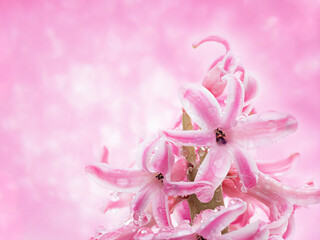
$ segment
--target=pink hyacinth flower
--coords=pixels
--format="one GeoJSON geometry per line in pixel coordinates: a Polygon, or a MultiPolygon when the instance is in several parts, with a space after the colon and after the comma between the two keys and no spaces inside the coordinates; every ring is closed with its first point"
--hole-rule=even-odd
{"type": "Polygon", "coordinates": [[[230,169],[231,162],[233,161],[237,167],[241,179],[245,187],[250,188],[256,185],[258,170],[255,161],[242,149],[262,146],[281,138],[293,132],[297,129],[297,122],[295,118],[290,115],[273,112],[268,112],[260,114],[255,114],[244,118],[240,118],[243,107],[244,96],[243,87],[239,79],[232,75],[226,75],[225,77],[228,81],[229,89],[226,107],[222,110],[215,97],[206,89],[202,87],[191,86],[183,89],[180,93],[180,99],[185,110],[189,114],[191,118],[202,130],[179,131],[173,130],[167,130],[163,132],[167,139],[179,144],[186,146],[206,146],[211,148],[199,169],[196,180],[204,180],[212,182],[215,188],[220,185],[230,169]]]}
{"type": "Polygon", "coordinates": [[[253,108],[249,105],[251,101],[255,96],[257,91],[257,83],[254,77],[253,77],[245,71],[244,67],[238,64],[237,60],[234,58],[230,52],[230,47],[228,42],[224,39],[220,37],[216,36],[210,36],[193,45],[194,49],[195,48],[206,42],[216,42],[220,43],[225,46],[226,53],[215,60],[210,67],[203,80],[202,85],[206,88],[217,98],[219,102],[223,104],[224,97],[219,98],[223,93],[227,83],[226,79],[222,77],[228,74],[234,74],[238,76],[242,83],[244,88],[244,102],[245,106],[243,110],[249,114],[253,108]]]}
{"type": "MultiPolygon", "coordinates": [[[[145,217],[143,213],[151,202],[153,215],[156,222],[159,227],[172,227],[171,221],[169,215],[168,200],[168,196],[197,194],[200,192],[208,192],[207,196],[203,196],[204,201],[209,201],[212,196],[211,193],[212,184],[204,181],[195,183],[191,182],[174,182],[170,179],[176,175],[170,170],[178,168],[173,167],[175,159],[170,146],[164,139],[160,139],[147,145],[145,149],[141,151],[141,155],[143,170],[129,170],[115,169],[108,165],[103,163],[87,166],[86,171],[92,179],[101,185],[111,190],[118,192],[126,192],[137,193],[129,205],[133,214],[133,219],[138,223],[144,222],[145,217]]],[[[176,163],[181,165],[181,160],[176,163]]],[[[176,174],[181,177],[181,173],[176,174]]],[[[183,178],[187,175],[185,172],[183,178]]],[[[174,180],[183,180],[176,178],[174,180]]]]}
{"type": "Polygon", "coordinates": [[[136,239],[136,236],[140,235],[141,232],[147,232],[145,233],[151,232],[151,227],[155,224],[154,221],[149,221],[146,225],[142,226],[139,226],[132,221],[129,221],[119,228],[109,231],[102,231],[97,234],[97,236],[93,237],[92,240],[121,240],[136,239]]]}
{"type": "Polygon", "coordinates": [[[191,240],[204,239],[227,240],[231,239],[236,240],[245,240],[256,239],[267,240],[269,235],[268,230],[266,227],[266,224],[261,221],[257,221],[247,225],[243,228],[237,230],[223,235],[221,235],[221,232],[243,213],[246,209],[246,204],[243,202],[237,202],[233,205],[227,207],[229,208],[222,208],[218,211],[209,210],[205,210],[195,217],[192,225],[190,225],[189,221],[184,221],[179,224],[175,229],[161,229],[158,233],[154,233],[144,234],[146,239],[153,239],[158,240],[162,239],[177,240],[191,240]]]}
{"type": "Polygon", "coordinates": [[[303,206],[320,203],[320,188],[311,187],[299,189],[291,188],[272,178],[262,173],[259,173],[259,179],[255,187],[251,188],[245,193],[241,191],[241,184],[236,172],[233,172],[232,176],[224,180],[223,185],[224,193],[228,196],[233,198],[236,197],[260,207],[265,212],[269,219],[268,228],[271,234],[286,238],[292,230],[293,220],[293,214],[296,206],[303,206]]]}

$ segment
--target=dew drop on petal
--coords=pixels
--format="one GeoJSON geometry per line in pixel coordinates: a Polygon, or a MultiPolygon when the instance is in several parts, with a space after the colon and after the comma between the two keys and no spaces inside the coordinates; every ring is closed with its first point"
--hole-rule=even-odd
{"type": "Polygon", "coordinates": [[[217,212],[218,212],[225,208],[224,206],[218,206],[212,211],[217,212]]]}
{"type": "Polygon", "coordinates": [[[215,202],[219,203],[220,201],[221,203],[223,199],[222,194],[215,194],[214,196],[215,202]]]}
{"type": "Polygon", "coordinates": [[[110,195],[110,200],[114,202],[118,201],[120,199],[119,195],[121,194],[118,192],[112,192],[110,195]]]}
{"type": "Polygon", "coordinates": [[[233,198],[229,200],[228,205],[229,206],[230,206],[242,203],[242,200],[238,198],[233,198]]]}
{"type": "Polygon", "coordinates": [[[247,193],[247,189],[243,184],[241,187],[241,191],[244,193],[247,193]]]}
{"type": "Polygon", "coordinates": [[[187,158],[189,154],[189,153],[188,149],[184,148],[183,148],[181,153],[183,157],[187,158]]]}
{"type": "Polygon", "coordinates": [[[137,226],[141,226],[143,222],[143,216],[138,213],[139,212],[134,212],[133,217],[133,223],[137,226]]]}
{"type": "Polygon", "coordinates": [[[137,235],[140,237],[146,236],[148,233],[148,231],[144,228],[142,228],[138,230],[137,235]]]}
{"type": "Polygon", "coordinates": [[[199,149],[199,156],[202,157],[205,155],[207,151],[206,148],[202,147],[199,149]]]}

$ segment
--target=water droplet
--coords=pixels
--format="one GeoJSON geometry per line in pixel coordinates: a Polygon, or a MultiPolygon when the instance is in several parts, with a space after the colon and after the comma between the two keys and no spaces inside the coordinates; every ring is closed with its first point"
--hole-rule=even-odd
{"type": "Polygon", "coordinates": [[[119,195],[121,194],[118,192],[112,192],[110,195],[110,200],[114,202],[118,201],[120,199],[119,195]]]}
{"type": "Polygon", "coordinates": [[[181,153],[183,157],[187,158],[189,154],[189,151],[185,148],[183,148],[181,153]]]}
{"type": "Polygon", "coordinates": [[[202,157],[207,153],[207,149],[203,147],[202,147],[197,151],[199,152],[199,156],[202,157]]]}
{"type": "Polygon", "coordinates": [[[217,212],[218,212],[225,208],[224,206],[218,206],[212,211],[217,212]]]}
{"type": "Polygon", "coordinates": [[[241,187],[241,191],[244,193],[247,193],[247,189],[243,184],[241,187]]]}
{"type": "Polygon", "coordinates": [[[230,206],[242,203],[242,200],[238,198],[233,198],[229,200],[228,205],[229,206],[230,206]]]}
{"type": "Polygon", "coordinates": [[[138,212],[134,212],[133,217],[133,221],[136,226],[141,226],[142,224],[142,218],[143,218],[138,212]]]}
{"type": "MultiPolygon", "coordinates": [[[[217,202],[221,202],[223,199],[222,194],[220,194],[220,191],[219,193],[214,195],[215,201],[217,202]]],[[[217,193],[217,192],[216,191],[216,193],[217,193]]]]}
{"type": "Polygon", "coordinates": [[[148,234],[147,230],[145,228],[141,228],[141,230],[140,228],[138,232],[139,236],[143,236],[148,234]]]}

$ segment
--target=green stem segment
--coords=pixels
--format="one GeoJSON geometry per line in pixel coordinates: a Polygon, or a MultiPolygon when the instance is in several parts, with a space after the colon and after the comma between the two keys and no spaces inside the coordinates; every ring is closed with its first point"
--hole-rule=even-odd
{"type": "MultiPolygon", "coordinates": [[[[212,199],[208,203],[204,203],[200,201],[195,194],[189,195],[188,202],[190,211],[191,219],[193,220],[195,216],[203,210],[208,209],[214,209],[219,206],[224,206],[224,202],[222,189],[221,184],[216,190],[214,195],[212,199]]],[[[193,182],[195,179],[198,169],[205,157],[208,152],[204,151],[200,155],[200,163],[196,163],[196,152],[194,147],[187,146],[183,146],[182,152],[190,166],[188,170],[188,174],[187,175],[188,181],[193,182]]],[[[183,130],[193,130],[193,127],[190,116],[183,110],[182,117],[182,124],[183,130]]],[[[228,228],[225,228],[222,233],[228,232],[228,228]]]]}

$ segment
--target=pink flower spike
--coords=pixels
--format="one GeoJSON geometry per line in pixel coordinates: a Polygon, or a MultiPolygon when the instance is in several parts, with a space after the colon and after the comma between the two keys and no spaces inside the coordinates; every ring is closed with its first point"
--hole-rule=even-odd
{"type": "Polygon", "coordinates": [[[179,98],[180,98],[183,107],[186,112],[191,116],[193,121],[202,128],[210,130],[214,130],[217,126],[220,121],[222,113],[221,112],[221,108],[219,104],[212,94],[208,90],[203,87],[199,87],[190,85],[189,87],[185,87],[180,90],[179,98]]]}
{"type": "Polygon", "coordinates": [[[230,47],[228,42],[224,39],[220,37],[216,36],[209,36],[205,38],[196,44],[192,44],[193,48],[196,48],[202,44],[206,42],[211,42],[209,41],[216,42],[223,44],[226,50],[226,52],[229,52],[230,51],[230,47]]]}

